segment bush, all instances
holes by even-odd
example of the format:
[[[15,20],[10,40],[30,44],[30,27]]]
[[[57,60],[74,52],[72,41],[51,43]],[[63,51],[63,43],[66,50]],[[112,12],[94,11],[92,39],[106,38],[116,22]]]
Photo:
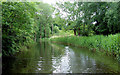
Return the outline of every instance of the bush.
[[[31,3],[27,2],[23,3],[24,2],[3,2],[2,5],[2,35],[3,33],[2,38],[2,46],[3,56],[9,55],[13,55],[20,47],[19,44],[26,45],[26,43],[32,42],[34,35],[34,29],[33,31],[34,25],[33,26],[34,21],[33,23],[34,19],[33,21],[34,12],[33,12],[35,9]]]

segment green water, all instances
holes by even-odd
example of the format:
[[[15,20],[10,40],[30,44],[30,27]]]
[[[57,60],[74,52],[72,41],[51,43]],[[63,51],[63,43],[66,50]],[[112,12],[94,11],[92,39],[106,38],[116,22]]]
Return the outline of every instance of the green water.
[[[3,72],[18,73],[112,73],[119,72],[118,66],[119,66],[117,61],[111,57],[100,55],[92,52],[87,49],[83,48],[79,48],[67,46],[58,44],[54,44],[47,42],[42,42],[33,46],[33,48],[28,51],[22,52],[17,55],[14,59],[12,58],[7,58],[3,60]]]

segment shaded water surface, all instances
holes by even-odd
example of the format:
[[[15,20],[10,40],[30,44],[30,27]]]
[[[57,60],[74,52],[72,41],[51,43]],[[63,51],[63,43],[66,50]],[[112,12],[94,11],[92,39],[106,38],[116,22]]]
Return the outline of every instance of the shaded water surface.
[[[73,47],[62,45],[54,44],[47,42],[41,42],[34,46],[33,47],[33,48],[28,51],[22,52],[19,54],[14,58],[9,57],[5,58],[3,58],[3,72],[22,73],[106,73],[117,72],[119,71],[118,66],[118,62],[112,58],[110,57],[105,56],[90,52],[88,49],[83,48],[79,48]]]

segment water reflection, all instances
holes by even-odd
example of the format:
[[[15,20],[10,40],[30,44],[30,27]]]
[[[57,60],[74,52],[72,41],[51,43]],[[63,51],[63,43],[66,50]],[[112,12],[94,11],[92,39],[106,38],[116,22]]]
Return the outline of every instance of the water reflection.
[[[78,49],[80,48],[71,47],[62,45],[54,44],[52,44],[48,42],[42,42],[32,47],[34,48],[29,51],[24,53],[22,53],[16,57],[17,59],[8,66],[12,66],[8,69],[10,71],[8,72],[19,73],[98,73],[113,72],[118,71],[117,65],[116,61],[115,61],[111,58],[109,58],[97,55],[90,52],[86,49],[82,48]],[[7,63],[3,64],[6,65],[7,65]],[[7,66],[6,68],[3,69],[7,69]],[[112,63],[112,67],[111,65]]]
[[[55,66],[55,71],[54,69],[53,73],[70,73],[70,66],[71,68],[70,64],[69,60],[70,61],[69,51],[68,47],[65,47],[65,51],[63,55],[60,59],[59,65],[57,66]],[[55,61],[56,61],[56,60],[55,59]],[[54,61],[53,60],[53,62],[54,62]],[[53,65],[54,67],[54,64]]]
[[[64,55],[60,58],[61,62],[60,61],[58,66],[56,66],[56,69],[52,72],[55,73],[90,73],[90,72],[94,73],[99,72],[104,72],[102,71],[101,70],[101,69],[96,68],[96,64],[94,59],[90,58],[89,57],[84,55],[85,54],[80,53],[82,54],[73,53],[75,52],[70,48],[67,46],[66,45]]]

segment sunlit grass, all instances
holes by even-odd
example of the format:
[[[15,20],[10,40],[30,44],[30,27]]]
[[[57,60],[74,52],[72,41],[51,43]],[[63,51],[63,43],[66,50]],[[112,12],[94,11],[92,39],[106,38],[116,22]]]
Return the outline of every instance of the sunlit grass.
[[[59,29],[59,33],[55,33],[52,37],[49,38],[60,37],[66,36],[73,35],[73,30],[66,31],[60,30]]]

